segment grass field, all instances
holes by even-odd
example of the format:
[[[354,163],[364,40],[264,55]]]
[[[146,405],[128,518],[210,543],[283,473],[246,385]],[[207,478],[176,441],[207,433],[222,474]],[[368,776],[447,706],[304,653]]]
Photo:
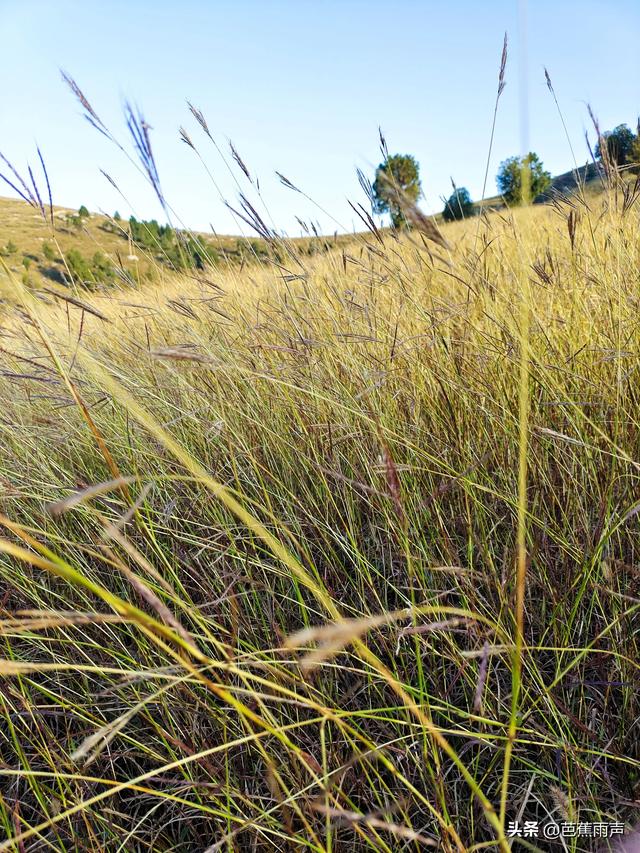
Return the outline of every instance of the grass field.
[[[7,850],[297,851],[509,850],[509,821],[636,823],[640,792],[640,751],[638,746],[640,398],[638,391],[640,258],[638,193],[614,183],[603,196],[486,215],[442,228],[443,242],[429,241],[418,229],[402,235],[368,233],[320,256],[309,257],[287,243],[282,264],[220,269],[196,277],[74,294],[78,302],[42,302],[18,275],[10,276],[0,346],[1,636],[0,816]],[[561,840],[517,839],[515,850],[614,850],[613,840],[574,837]]]

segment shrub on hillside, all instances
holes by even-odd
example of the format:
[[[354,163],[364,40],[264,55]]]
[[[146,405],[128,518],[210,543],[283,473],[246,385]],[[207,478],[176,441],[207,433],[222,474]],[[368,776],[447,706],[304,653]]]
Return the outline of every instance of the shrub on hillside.
[[[10,240],[0,250],[0,256],[6,257],[17,252],[18,248],[14,242]]]
[[[90,269],[87,262],[78,249],[71,249],[66,254],[65,259],[68,270],[75,284],[86,284],[90,278]]]
[[[52,246],[48,243],[44,242],[42,246],[43,254],[46,260],[53,261],[56,257],[55,251]]]
[[[93,254],[91,269],[91,274],[94,280],[98,283],[108,283],[114,280],[114,269],[112,264],[106,256],[101,251],[97,251]]]
[[[83,218],[78,214],[68,213],[65,218],[68,225],[72,226],[76,229],[80,229],[83,224]]]
[[[115,274],[112,264],[102,252],[96,250],[90,262],[76,249],[71,249],[66,255],[66,265],[73,281],[77,285],[81,285],[91,289],[100,284],[109,284],[114,280]]]

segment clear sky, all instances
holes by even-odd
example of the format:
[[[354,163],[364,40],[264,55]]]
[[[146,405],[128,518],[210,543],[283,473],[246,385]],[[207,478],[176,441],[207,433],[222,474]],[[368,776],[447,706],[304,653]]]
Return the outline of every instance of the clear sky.
[[[105,123],[129,146],[121,109],[126,97],[139,105],[151,127],[157,163],[167,198],[189,227],[236,233],[240,230],[193,152],[178,137],[179,125],[187,127],[226,198],[233,203],[238,191],[219,155],[189,115],[186,98],[202,109],[217,143],[226,152],[230,138],[259,183],[274,224],[294,236],[301,232],[294,216],[317,221],[325,232],[338,227],[335,221],[301,196],[281,186],[273,171],[282,172],[347,229],[360,226],[345,199],[365,200],[356,179],[356,166],[371,175],[380,160],[377,126],[382,126],[391,152],[412,153],[420,161],[426,211],[441,209],[440,197],[451,193],[450,175],[476,198],[481,195],[504,30],[510,37],[507,86],[500,105],[487,194],[495,192],[495,174],[500,160],[522,151],[519,0],[235,0],[0,0],[0,150],[19,167],[36,162],[36,141],[48,163],[55,203],[163,219],[156,197],[124,156],[90,127],[59,75],[62,67],[74,77]],[[527,27],[529,143],[553,174],[573,166],[568,144],[544,80],[543,65],[549,69],[580,164],[588,160],[584,130],[593,135],[585,104],[590,102],[604,130],[624,122],[634,127],[640,110],[640,0],[528,0]],[[130,203],[126,203],[99,171],[105,169],[118,183]]]

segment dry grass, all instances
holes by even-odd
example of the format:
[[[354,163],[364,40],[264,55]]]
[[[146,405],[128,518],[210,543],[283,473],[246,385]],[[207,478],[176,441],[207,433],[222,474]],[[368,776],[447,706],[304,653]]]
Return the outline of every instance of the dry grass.
[[[0,478],[3,661],[0,812],[7,839],[0,849],[309,851],[507,849],[506,820],[633,821],[638,798],[638,509],[640,400],[635,376],[640,349],[638,207],[613,192],[601,200],[497,214],[443,228],[448,249],[410,235],[356,238],[352,246],[315,258],[292,254],[284,265],[212,272],[204,282],[188,279],[79,296],[91,306],[43,303],[14,279],[11,287],[20,305],[2,329]],[[523,599],[517,595],[518,512]],[[591,842],[573,838],[566,849],[589,850]]]

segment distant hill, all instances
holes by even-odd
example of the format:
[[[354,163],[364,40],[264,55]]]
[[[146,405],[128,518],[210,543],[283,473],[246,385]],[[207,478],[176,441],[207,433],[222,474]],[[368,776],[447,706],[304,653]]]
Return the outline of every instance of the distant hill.
[[[131,285],[147,280],[153,280],[179,267],[180,251],[175,249],[170,253],[150,234],[143,244],[134,240],[128,222],[95,213],[80,218],[78,211],[58,206],[53,209],[54,232],[49,220],[45,221],[40,212],[21,200],[0,197],[0,255],[13,274],[18,275],[24,282],[37,287],[59,287],[68,284],[71,272],[75,281],[81,280],[89,287],[117,281]],[[270,251],[266,242],[259,238],[199,234],[192,236],[198,246],[204,245],[208,257],[223,265],[239,266],[268,257]],[[600,189],[599,168],[593,162],[554,177],[550,189],[535,203],[545,203],[556,195],[573,192],[579,184],[594,192]],[[299,251],[314,254],[338,246],[346,246],[354,239],[350,234],[326,237],[313,236],[293,239]],[[503,207],[501,196],[485,198],[482,206],[486,209]],[[6,275],[0,268],[0,281]],[[440,213],[435,218],[441,220]]]
[[[556,176],[552,180],[551,186],[544,195],[537,199],[535,203],[543,203],[555,195],[571,193],[581,186],[590,191],[599,191],[601,188],[602,174],[601,167],[597,164],[591,162]]]
[[[128,221],[94,213],[82,216],[74,209],[57,206],[53,209],[53,232],[47,207],[47,219],[38,211],[22,200],[0,197],[0,256],[13,274],[34,287],[64,287],[71,280],[80,281],[88,287],[118,282],[133,285],[142,281],[158,279],[166,272],[198,272],[198,264],[207,265],[209,259],[220,265],[238,267],[271,257],[277,262],[284,260],[262,238],[191,233],[183,232],[180,241],[172,231],[167,242],[165,229],[154,222],[138,222],[133,232]],[[315,254],[353,241],[349,235],[313,236],[294,239],[298,250],[305,254]],[[6,276],[0,266],[0,281]]]
[[[597,192],[601,190],[601,174],[599,166],[592,162],[563,173],[552,178],[552,182],[548,190],[543,194],[534,199],[534,204],[548,203],[551,199],[559,194],[569,194],[573,192],[580,186],[591,192]],[[504,201],[500,195],[484,198],[482,205],[485,209],[490,208],[498,209],[504,206]],[[478,201],[475,206],[478,207],[480,203]]]
[[[88,277],[87,286],[100,282],[100,276],[109,270],[107,276],[128,283],[154,278],[165,268],[170,268],[171,264],[160,249],[154,251],[139,245],[130,238],[128,222],[97,214],[80,217],[77,210],[56,206],[53,210],[53,232],[48,209],[46,221],[40,212],[21,200],[0,198],[0,254],[12,273],[18,275],[27,283],[38,285],[63,285],[68,282],[70,269],[76,279]],[[238,256],[241,251],[237,238],[215,237],[215,252]],[[0,268],[0,279],[4,274]]]

